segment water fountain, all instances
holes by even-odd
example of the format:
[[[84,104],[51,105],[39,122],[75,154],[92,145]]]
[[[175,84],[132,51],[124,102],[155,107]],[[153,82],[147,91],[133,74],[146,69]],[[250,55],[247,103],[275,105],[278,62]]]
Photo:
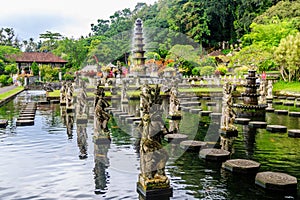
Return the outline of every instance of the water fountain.
[[[256,83],[257,78],[255,70],[249,70],[248,72],[248,76],[246,77],[247,81],[247,83],[243,86],[246,88],[244,93],[242,93],[243,100],[243,104],[236,104],[232,105],[237,109],[237,117],[242,118],[247,118],[265,121],[265,110],[267,106],[266,104],[261,104],[258,102],[258,98],[261,94],[257,94],[257,89],[260,85]]]

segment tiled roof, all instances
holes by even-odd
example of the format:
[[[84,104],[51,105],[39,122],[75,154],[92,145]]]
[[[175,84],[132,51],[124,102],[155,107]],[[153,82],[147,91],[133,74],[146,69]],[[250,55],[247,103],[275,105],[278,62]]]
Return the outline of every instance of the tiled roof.
[[[50,52],[44,53],[46,52],[23,52],[23,53],[16,55],[12,56],[13,59],[18,63],[30,63],[34,62],[39,63],[66,63],[68,62]]]

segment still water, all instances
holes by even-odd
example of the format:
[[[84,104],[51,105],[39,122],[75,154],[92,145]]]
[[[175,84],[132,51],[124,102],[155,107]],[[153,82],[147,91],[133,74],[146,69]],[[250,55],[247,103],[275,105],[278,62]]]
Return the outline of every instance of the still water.
[[[111,143],[102,146],[93,140],[93,120],[89,120],[87,124],[77,124],[73,115],[63,117],[59,105],[54,104],[38,106],[34,126],[15,126],[15,122],[24,102],[33,101],[38,101],[45,98],[44,92],[36,91],[26,91],[17,96],[14,100],[0,108],[0,118],[10,120],[7,129],[0,129],[0,199],[138,199],[139,197],[136,191],[136,183],[139,172],[139,156],[137,148],[137,132],[133,125],[125,125],[115,119],[110,122],[111,138]],[[166,172],[171,181],[173,189],[173,199],[297,199],[297,195],[274,195],[264,192],[255,186],[254,177],[242,176],[237,176],[221,169],[220,164],[208,162],[198,158],[198,153],[184,152],[178,145],[165,143],[165,148],[169,151],[170,158],[167,164]],[[231,141],[232,145],[231,149],[232,153],[231,158],[243,158],[252,159],[261,163],[260,172],[269,170],[283,172],[296,176],[299,183],[300,177],[300,139],[288,138],[287,133],[270,133],[263,129],[250,130],[247,126],[238,125],[239,136]],[[190,140],[195,138],[211,142],[211,144],[218,143],[218,123],[211,122],[210,118],[184,112],[183,118],[180,124],[180,131],[189,135]],[[272,113],[267,113],[266,120],[269,124],[278,124],[285,125],[290,129],[300,129],[300,118],[276,115]],[[221,107],[205,107],[205,101],[201,101],[203,109],[219,112]],[[132,113],[136,112],[137,102],[132,102],[126,109]]]

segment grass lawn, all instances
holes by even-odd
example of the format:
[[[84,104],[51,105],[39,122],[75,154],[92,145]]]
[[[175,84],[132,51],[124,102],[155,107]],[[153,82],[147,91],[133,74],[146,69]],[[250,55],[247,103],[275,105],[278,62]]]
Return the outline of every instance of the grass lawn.
[[[278,92],[282,91],[291,92],[296,92],[300,93],[300,82],[289,82],[279,81],[273,84],[273,92]]]
[[[14,89],[9,91],[2,94],[0,94],[0,100],[2,100],[21,91],[25,88],[21,86],[15,88]]]

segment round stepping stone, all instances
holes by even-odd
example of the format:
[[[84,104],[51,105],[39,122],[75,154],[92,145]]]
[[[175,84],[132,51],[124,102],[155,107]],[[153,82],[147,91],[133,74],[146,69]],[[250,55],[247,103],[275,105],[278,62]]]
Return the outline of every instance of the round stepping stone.
[[[289,130],[288,131],[288,136],[291,137],[296,138],[300,138],[300,129],[291,129]]]
[[[202,116],[208,116],[213,112],[211,111],[201,111],[200,114]]]
[[[201,102],[197,102],[193,101],[195,102],[189,102],[189,106],[201,106]]]
[[[237,124],[248,125],[251,120],[252,119],[246,118],[235,118],[234,123]]]
[[[210,116],[212,120],[220,120],[221,119],[222,113],[210,113],[209,116]]]
[[[252,160],[242,159],[230,159],[232,160],[228,160],[222,164],[222,168],[223,168],[234,173],[238,173],[249,174],[257,173],[259,169],[260,165],[261,164]]]
[[[300,104],[298,103],[295,104],[296,107],[300,107]]]
[[[218,104],[215,102],[206,102],[206,105],[209,106],[216,106]]]
[[[228,159],[229,159],[230,153],[230,152],[225,150],[212,148],[207,148],[209,149],[204,149],[200,150],[199,155],[199,157],[207,160],[214,161],[224,161]]]
[[[30,116],[29,117],[25,116],[20,116],[19,115],[18,120],[34,120],[34,117]]]
[[[131,123],[135,121],[139,121],[142,119],[139,117],[128,117],[130,118],[126,118],[125,121],[127,123]]]
[[[294,102],[284,102],[283,105],[288,106],[294,106]]]
[[[187,139],[188,136],[183,134],[175,133],[177,134],[167,134],[164,136],[165,140],[169,141],[167,142],[172,142],[179,143],[184,140]]]
[[[266,128],[267,127],[267,123],[262,121],[250,121],[248,125],[250,126],[248,127],[257,128]]]
[[[188,107],[181,107],[181,110],[186,112],[190,110],[192,108]]]
[[[136,126],[137,126],[142,122],[139,120],[135,121],[132,123]]]
[[[287,127],[286,126],[278,125],[267,125],[266,130],[272,132],[279,132],[283,133],[287,132]]]
[[[282,105],[284,103],[281,101],[274,101],[273,104],[278,105]]]
[[[6,127],[8,124],[8,120],[4,119],[1,119],[0,122],[0,128],[6,128]]]
[[[300,112],[289,112],[289,116],[296,117],[300,117]]]
[[[261,172],[256,175],[255,180],[255,184],[256,184],[263,188],[269,190],[280,191],[293,190],[291,191],[297,190],[297,178],[287,174],[286,173],[274,172],[266,171],[268,172]]]
[[[288,110],[274,110],[274,113],[280,115],[288,115]]]
[[[200,109],[190,109],[190,111],[189,112],[194,114],[198,114],[203,110],[199,108]]]
[[[211,100],[211,97],[202,97],[203,100]]]
[[[286,99],[288,97],[284,96],[278,96],[278,99]]]
[[[290,100],[295,100],[297,98],[293,97],[288,97],[285,99]]]
[[[17,126],[29,126],[34,125],[34,120],[17,120],[16,123]]]
[[[186,150],[191,151],[199,151],[201,148],[202,147],[207,145],[207,143],[202,141],[190,140],[187,140],[180,142],[180,147]]]
[[[265,110],[267,112],[274,112],[275,110],[276,109],[272,108],[267,107]]]

